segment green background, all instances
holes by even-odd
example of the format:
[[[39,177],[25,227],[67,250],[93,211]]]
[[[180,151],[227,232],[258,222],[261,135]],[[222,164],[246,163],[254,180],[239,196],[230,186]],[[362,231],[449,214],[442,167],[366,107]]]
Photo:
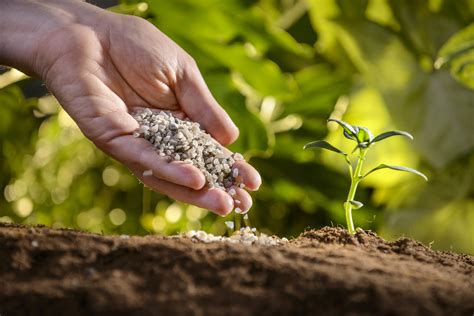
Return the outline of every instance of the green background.
[[[427,183],[414,175],[391,171],[379,171],[363,182],[355,198],[366,205],[354,214],[356,226],[373,230],[389,240],[403,235],[414,238],[437,248],[474,254],[474,128],[474,1],[362,0],[224,0],[152,0],[147,2],[127,1],[109,9],[122,13],[139,15],[149,20],[180,45],[195,58],[214,96],[229,113],[241,130],[241,138],[230,148],[243,154],[261,173],[264,182],[259,192],[252,193],[255,203],[250,215],[250,223],[261,231],[289,237],[296,236],[305,229],[345,224],[342,203],[346,196],[350,181],[343,160],[335,153],[301,149],[311,140],[324,139],[347,150],[352,146],[336,125],[325,123],[329,117],[343,119],[351,124],[367,126],[375,133],[396,129],[406,130],[415,136],[415,141],[394,137],[374,146],[369,153],[366,168],[382,163],[413,167],[427,174],[430,179]],[[78,228],[108,234],[171,234],[192,229],[202,229],[218,234],[225,233],[224,221],[234,217],[222,218],[196,207],[178,203],[144,188],[124,167],[107,157],[86,140],[74,123],[37,81],[10,70],[0,75],[0,141],[1,145],[0,176],[0,221]]]

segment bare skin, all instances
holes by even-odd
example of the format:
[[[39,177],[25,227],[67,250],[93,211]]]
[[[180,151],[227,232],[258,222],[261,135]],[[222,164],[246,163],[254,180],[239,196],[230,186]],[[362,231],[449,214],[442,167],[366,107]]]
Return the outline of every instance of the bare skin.
[[[144,19],[112,13],[79,1],[42,1],[10,0],[3,4],[0,13],[0,63],[14,67],[43,80],[50,90],[88,138],[99,148],[128,167],[145,185],[172,198],[212,210],[221,215],[229,214],[235,206],[245,211],[253,204],[247,190],[238,189],[235,198],[241,203],[234,206],[233,198],[221,189],[207,189],[203,174],[194,166],[177,162],[168,163],[160,158],[147,141],[131,136],[138,125],[129,113],[136,107],[147,107],[172,111],[178,115],[200,123],[212,136],[224,145],[236,141],[239,131],[227,114],[216,101],[207,87],[194,60],[168,37]],[[246,162],[239,162],[237,167],[248,190],[257,190],[262,182],[258,172]],[[153,170],[153,177],[143,177],[144,170]]]

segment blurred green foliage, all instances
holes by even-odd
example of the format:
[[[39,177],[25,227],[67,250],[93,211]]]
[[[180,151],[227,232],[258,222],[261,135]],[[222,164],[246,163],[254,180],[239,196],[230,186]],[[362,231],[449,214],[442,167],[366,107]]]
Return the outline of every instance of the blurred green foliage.
[[[146,2],[126,1],[110,10],[144,17],[173,39],[195,58],[212,92],[241,129],[241,137],[231,148],[244,154],[263,176],[263,187],[253,195],[255,202],[250,217],[251,223],[262,231],[292,237],[310,227],[345,224],[342,204],[349,185],[344,163],[335,158],[334,153],[321,153],[301,150],[304,144],[315,139],[325,139],[346,150],[335,125],[325,123],[328,117],[341,118],[353,124],[367,126],[376,133],[398,128],[409,131],[416,137],[412,144],[400,138],[387,141],[383,149],[374,146],[367,168],[380,162],[417,167],[431,178],[428,184],[409,174],[382,172],[369,178],[356,197],[367,206],[354,214],[355,222],[367,229],[374,229],[388,239],[404,235],[429,243],[433,241],[434,248],[474,253],[474,166],[472,122],[474,117],[473,35],[474,1],[469,0],[201,0],[151,0]],[[127,170],[103,154],[84,138],[73,122],[51,96],[27,97],[26,87],[31,81],[13,70],[0,75],[0,115],[1,169],[0,182],[3,198],[0,202],[0,220],[51,225],[55,227],[75,227],[96,232],[134,234],[160,233],[169,234],[190,229],[204,229],[219,234],[225,233],[224,219],[196,207],[181,204],[143,188]]]

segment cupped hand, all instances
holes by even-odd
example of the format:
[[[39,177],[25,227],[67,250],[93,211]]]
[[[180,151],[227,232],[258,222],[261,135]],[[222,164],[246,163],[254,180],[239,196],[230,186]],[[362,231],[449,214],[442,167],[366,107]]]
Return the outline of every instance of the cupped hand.
[[[194,166],[178,162],[168,162],[158,156],[149,142],[132,136],[139,124],[129,115],[135,107],[147,107],[172,111],[181,116],[197,122],[222,144],[229,144],[238,137],[238,130],[228,115],[218,104],[207,87],[193,59],[173,41],[144,19],[107,12],[82,3],[85,11],[81,13],[82,7],[77,7],[74,13],[63,7],[59,10],[75,17],[70,19],[61,17],[39,40],[33,67],[85,135],[102,150],[128,167],[145,185],[172,198],[212,210],[221,215],[228,214],[235,206],[247,211],[252,203],[250,195],[244,190],[239,189],[235,198],[241,202],[234,206],[233,198],[221,189],[208,189],[203,174]],[[261,182],[258,172],[246,162],[238,162],[237,167],[247,189],[257,190]],[[153,170],[153,177],[143,176],[144,170]],[[81,14],[87,14],[87,18],[82,19]]]

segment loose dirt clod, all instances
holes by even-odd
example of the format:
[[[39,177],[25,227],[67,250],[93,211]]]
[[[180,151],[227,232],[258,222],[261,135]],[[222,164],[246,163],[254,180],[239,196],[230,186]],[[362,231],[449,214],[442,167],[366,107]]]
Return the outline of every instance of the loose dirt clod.
[[[170,161],[181,161],[192,164],[202,171],[209,186],[225,189],[229,189],[233,185],[241,187],[245,186],[240,181],[238,169],[232,169],[234,163],[239,160],[243,160],[243,156],[237,153],[231,154],[210,135],[203,130],[198,123],[185,119],[180,119],[176,117],[170,112],[147,109],[140,110],[133,115],[139,124],[139,128],[134,134],[135,137],[141,137],[151,142],[160,156],[166,158]],[[148,171],[146,175],[152,175]]]

